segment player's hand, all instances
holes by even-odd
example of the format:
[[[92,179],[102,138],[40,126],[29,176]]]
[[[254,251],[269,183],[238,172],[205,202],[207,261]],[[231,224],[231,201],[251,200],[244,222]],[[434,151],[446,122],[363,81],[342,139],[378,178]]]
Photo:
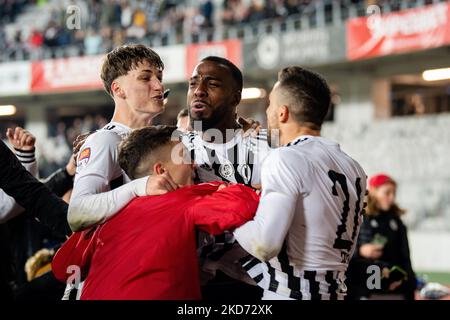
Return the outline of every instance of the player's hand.
[[[359,250],[360,255],[365,258],[374,260],[378,259],[382,256],[383,250],[383,245],[379,244],[373,244],[369,243],[361,246]]]
[[[76,172],[76,156],[77,155],[73,154],[72,155],[67,163],[65,168],[67,172],[70,176],[74,176]]]
[[[72,158],[74,162],[74,163],[76,167],[76,160],[78,156],[80,149],[89,135],[90,135],[94,132],[90,132],[82,134],[81,134],[76,137],[72,144],[73,146],[73,151],[72,149],[73,156]]]
[[[7,129],[6,133],[7,139],[8,137],[9,142],[14,148],[26,151],[34,150],[35,147],[36,137],[26,130],[20,127],[16,127],[14,130],[10,128]]]
[[[261,128],[261,123],[252,119],[245,119],[241,117],[238,118],[238,122],[241,126],[242,125],[244,132],[244,137],[246,137],[250,135],[256,136],[259,132]]]
[[[393,291],[399,287],[400,287],[403,282],[402,280],[397,280],[399,281],[395,281],[390,284],[388,289],[390,290],[388,291]]]
[[[219,184],[217,191],[219,191],[226,188],[228,186],[225,184],[221,184],[220,186]]]
[[[403,282],[403,280],[398,280],[389,284],[388,289],[389,291],[393,291],[399,287]],[[390,275],[390,271],[389,268],[385,267],[382,270],[382,277],[386,279],[389,279]]]
[[[256,194],[260,195],[262,191],[262,187],[261,184],[251,184],[251,187],[255,190]]]
[[[164,172],[163,174],[159,175],[155,175],[149,176],[148,181],[147,179],[146,194],[149,195],[161,195],[175,190],[179,188],[179,186],[174,182],[172,178],[168,172]]]

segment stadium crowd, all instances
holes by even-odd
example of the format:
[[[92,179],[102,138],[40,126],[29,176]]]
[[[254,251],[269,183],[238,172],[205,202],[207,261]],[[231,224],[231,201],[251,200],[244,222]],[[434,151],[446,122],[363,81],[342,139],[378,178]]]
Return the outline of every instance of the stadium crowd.
[[[203,31],[208,31],[214,28],[219,30],[232,26],[240,26],[257,23],[263,20],[274,19],[281,21],[290,15],[313,15],[319,6],[323,6],[326,15],[330,16],[333,0],[312,1],[308,0],[224,0],[219,2],[210,0],[192,1],[161,0],[157,1],[120,0],[107,0],[27,1],[3,0],[0,9],[0,60],[35,60],[57,56],[76,55],[92,55],[106,52],[125,43],[137,42],[150,44],[155,35],[162,39],[163,46],[169,36],[174,36],[180,44],[184,41],[183,35],[188,35],[195,39]],[[49,5],[50,17],[36,19],[46,19],[43,28],[16,25],[7,32],[5,25],[13,23],[19,15],[32,5],[37,6]],[[80,7],[81,25],[79,30],[69,30],[66,25],[68,15],[67,9],[70,4]],[[344,7],[353,4],[390,4],[393,10],[400,8],[400,1],[391,2],[384,0],[345,0],[338,2]]]
[[[49,129],[49,136],[45,143],[38,144],[38,150],[39,172],[40,176],[44,177],[48,176],[57,169],[63,166],[69,159],[72,153],[72,145],[77,136],[83,133],[92,132],[101,128],[107,124],[107,121],[105,117],[99,114],[92,115],[88,115],[80,118],[71,119],[67,121],[60,121],[54,124],[50,124]]]

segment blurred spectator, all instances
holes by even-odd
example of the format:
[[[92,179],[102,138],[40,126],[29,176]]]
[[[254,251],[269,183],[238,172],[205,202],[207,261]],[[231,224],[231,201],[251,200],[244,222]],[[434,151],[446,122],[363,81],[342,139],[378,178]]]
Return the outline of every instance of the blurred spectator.
[[[44,32],[44,42],[45,46],[50,47],[56,47],[58,44],[57,40],[58,28],[57,24],[53,21],[50,21],[45,31]]]
[[[50,135],[45,144],[38,144],[39,153],[39,157],[38,161],[39,165],[39,176],[47,176],[59,168],[65,165],[72,154],[72,143],[80,133],[92,132],[103,127],[107,124],[106,118],[101,115],[87,115],[83,118],[76,118],[72,121],[66,122],[60,121],[49,128]]]
[[[120,20],[119,16],[118,11],[120,8],[119,4],[116,1],[112,0],[106,0],[102,5],[100,24],[102,27],[109,26],[115,26]]]
[[[200,9],[200,13],[204,18],[203,27],[208,28],[213,27],[213,22],[214,6],[211,0],[204,0],[202,1],[201,2]]]
[[[28,44],[27,48],[30,53],[30,58],[31,60],[35,60],[42,59],[43,52],[42,47],[43,47],[44,39],[43,33],[37,30],[33,29],[28,39]]]
[[[252,0],[251,4],[248,10],[247,16],[245,20],[247,22],[258,22],[264,19],[270,15],[268,10],[270,9],[264,6],[264,0]]]
[[[112,28],[110,27],[103,27],[101,30],[100,34],[102,38],[101,47],[101,51],[104,52],[108,52],[112,50],[113,49],[113,45]]]
[[[102,41],[102,37],[96,32],[92,29],[89,29],[86,36],[85,35],[84,42],[85,54],[88,55],[94,55],[100,53],[101,49]]]
[[[349,295],[350,299],[368,298],[373,294],[394,294],[399,295],[408,300],[413,300],[416,286],[416,279],[411,263],[407,234],[407,230],[401,219],[405,211],[396,204],[395,199],[397,184],[390,176],[380,174],[369,178],[369,193],[366,214],[362,223],[354,256],[349,266],[348,273]],[[367,285],[367,267],[371,265],[376,265],[390,270],[394,267],[398,267],[405,271],[407,279],[400,284],[389,281],[389,275],[384,280],[385,285],[379,290],[370,290]]]
[[[129,2],[125,0],[121,2],[121,24],[122,28],[127,28],[131,25],[133,17],[133,10]]]

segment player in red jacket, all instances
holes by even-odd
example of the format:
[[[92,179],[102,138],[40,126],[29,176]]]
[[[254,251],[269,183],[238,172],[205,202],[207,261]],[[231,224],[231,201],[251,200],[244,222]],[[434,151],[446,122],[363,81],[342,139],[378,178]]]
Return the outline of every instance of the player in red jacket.
[[[178,141],[172,141],[175,127],[148,127],[132,132],[122,145],[119,157],[121,166],[130,178],[135,179],[148,174],[162,174],[167,171],[182,188],[160,196],[151,196],[136,198],[131,202],[116,216],[94,229],[74,233],[56,254],[52,264],[54,275],[63,282],[70,276],[68,266],[78,266],[81,271],[81,278],[85,280],[80,299],[201,299],[195,236],[195,226],[212,234],[220,234],[227,230],[234,229],[252,218],[257,208],[259,198],[253,190],[243,185],[226,186],[219,182],[197,185],[193,185],[193,165],[185,162],[180,163],[180,157],[184,156],[184,149]]]

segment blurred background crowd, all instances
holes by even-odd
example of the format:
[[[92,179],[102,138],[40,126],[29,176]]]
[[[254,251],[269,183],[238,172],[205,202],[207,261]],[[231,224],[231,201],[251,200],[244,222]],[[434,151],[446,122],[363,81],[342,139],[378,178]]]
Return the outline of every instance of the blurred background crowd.
[[[253,25],[264,20],[282,20],[292,15],[313,16],[319,8],[323,7],[326,16],[331,16],[333,1],[344,7],[356,5],[363,10],[369,5],[389,6],[389,10],[398,10],[410,1],[364,0],[345,0],[341,1],[325,0],[215,0],[155,0],[151,1],[131,0],[65,0],[61,1],[49,0],[1,0],[0,5],[0,60],[42,59],[59,55],[91,55],[108,52],[113,48],[125,43],[145,41],[152,43],[152,39],[157,36],[163,44],[167,44],[170,38],[176,42],[182,42],[188,34],[191,40],[197,40],[201,31],[223,30],[231,26]],[[72,5],[77,6],[81,12],[80,30],[72,32],[66,28],[68,8]],[[26,14],[22,19],[16,20],[20,14]]]

